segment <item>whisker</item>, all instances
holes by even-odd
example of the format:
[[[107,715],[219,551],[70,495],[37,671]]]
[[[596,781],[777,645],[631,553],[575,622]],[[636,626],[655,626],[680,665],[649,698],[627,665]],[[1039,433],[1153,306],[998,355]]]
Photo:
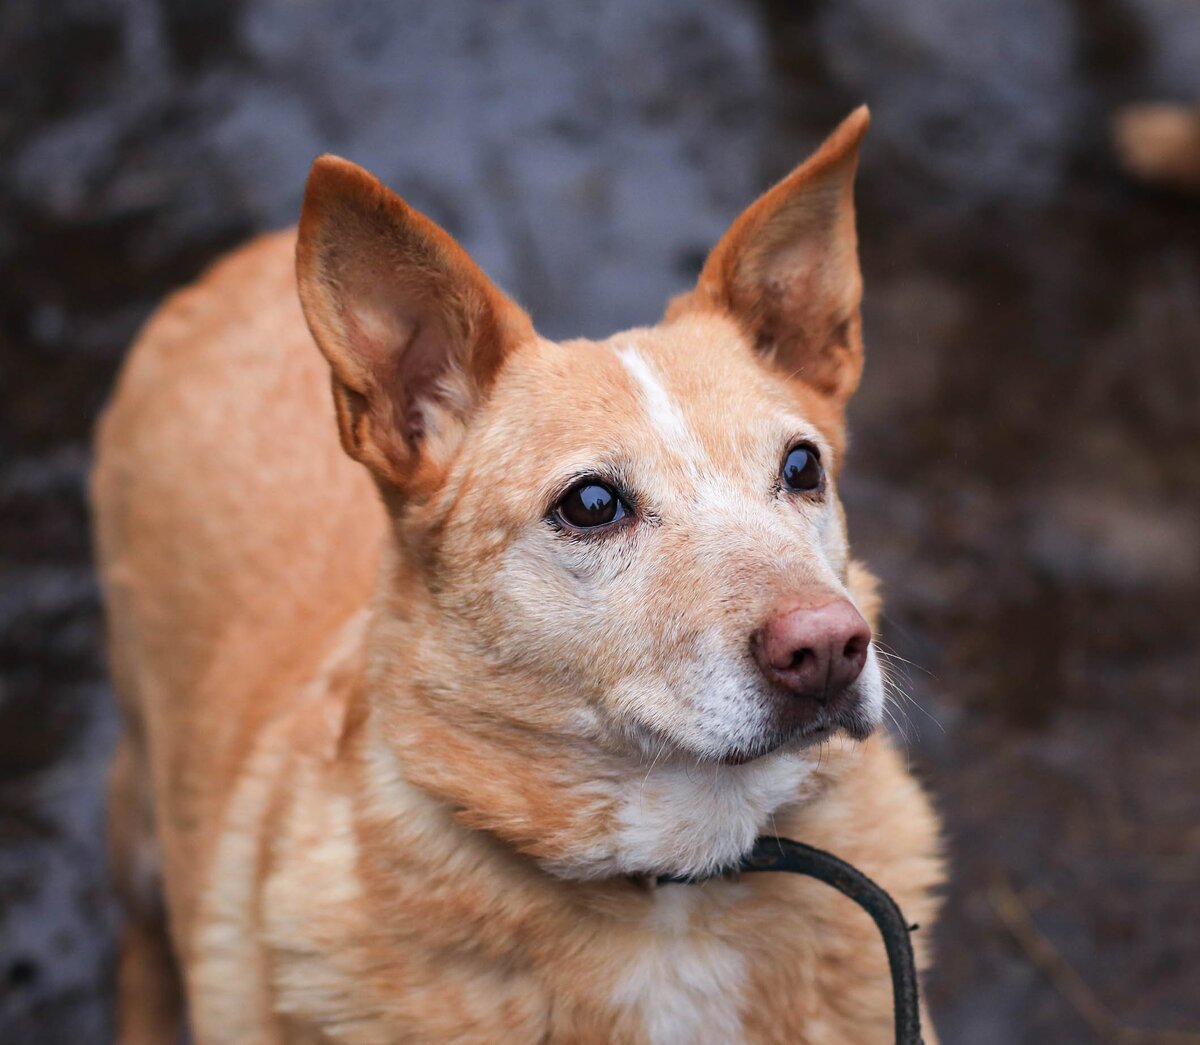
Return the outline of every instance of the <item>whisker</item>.
[[[910,746],[914,738],[910,735],[907,727],[913,724],[905,716],[903,724],[897,717],[891,708],[885,702],[882,711],[894,728],[896,733],[902,742],[906,747]],[[919,734],[917,736],[919,740]]]
[[[775,838],[779,838],[779,833],[773,809],[768,815],[772,834]],[[780,850],[782,854],[782,846],[780,843]]]
[[[895,686],[891,692],[904,701],[932,723],[944,734],[946,729],[937,718],[927,710],[923,704],[914,697],[902,686]],[[911,717],[905,712],[906,717],[911,721]]]
[[[659,759],[667,748],[667,741],[664,737],[660,742],[659,748],[654,757],[641,783],[639,791],[639,805],[642,801],[644,796],[644,790],[649,778]]]
[[[922,665],[908,659],[877,637],[873,637],[872,641],[878,654],[892,661],[899,663],[928,675],[932,679],[936,679],[935,675]]]
[[[900,704],[902,702],[915,708],[944,734],[946,729],[937,718],[933,715],[909,692],[910,680],[908,673],[909,669],[920,671],[932,680],[937,681],[937,676],[922,666],[904,657],[877,639],[873,639],[881,674],[884,678],[888,695],[895,698],[893,706],[916,729],[911,717]],[[915,732],[919,739],[919,729]]]

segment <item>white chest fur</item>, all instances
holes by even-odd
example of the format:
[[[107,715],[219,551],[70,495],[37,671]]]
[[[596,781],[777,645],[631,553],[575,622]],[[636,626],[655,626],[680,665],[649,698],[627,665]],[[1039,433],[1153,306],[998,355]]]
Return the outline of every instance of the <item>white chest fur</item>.
[[[633,957],[617,979],[611,1001],[620,1008],[637,1010],[651,1045],[684,1045],[688,1043],[735,1043],[743,1039],[740,1011],[745,977],[745,957],[734,945],[712,929],[699,910],[706,902],[704,885],[663,885],[655,891],[653,911]],[[736,899],[737,886],[722,882],[720,887],[729,900]]]
[[[625,873],[640,873],[649,867],[679,875],[705,875],[735,863],[751,846],[756,836],[768,828],[777,809],[800,799],[815,767],[805,752],[766,757],[746,766],[697,766],[681,764],[654,767],[641,779],[628,782],[616,815],[617,830],[614,839],[616,868]]]

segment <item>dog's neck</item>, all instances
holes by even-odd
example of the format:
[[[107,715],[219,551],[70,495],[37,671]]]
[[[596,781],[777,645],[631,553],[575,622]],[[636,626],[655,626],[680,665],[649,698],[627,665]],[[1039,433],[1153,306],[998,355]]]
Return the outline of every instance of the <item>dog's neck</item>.
[[[673,762],[652,764],[623,759],[560,740],[502,728],[473,730],[469,735],[424,713],[415,701],[367,715],[357,742],[362,764],[371,767],[364,786],[375,795],[396,783],[396,776],[444,806],[461,827],[489,833],[514,850],[534,859],[545,870],[562,878],[596,878],[623,875],[703,876],[736,863],[783,808],[811,797],[829,780],[829,764],[818,770],[811,756],[779,754],[739,766]],[[394,710],[404,722],[399,737],[389,727]]]
[[[822,792],[835,777],[844,754],[836,743],[825,749],[775,753],[743,765],[725,765],[668,755],[652,757],[616,751],[553,726],[535,728],[476,712],[469,697],[485,685],[504,686],[496,677],[475,679],[462,664],[453,684],[460,698],[447,697],[446,673],[453,659],[440,650],[437,623],[412,602],[417,593],[408,593],[404,615],[389,614],[388,598],[379,599],[366,642],[366,670],[350,709],[342,747],[354,765],[359,790],[376,809],[386,805],[388,789],[415,788],[420,800],[438,804],[461,829],[487,833],[559,878],[584,879],[647,875],[705,876],[737,862],[759,834],[772,830],[775,815]]]

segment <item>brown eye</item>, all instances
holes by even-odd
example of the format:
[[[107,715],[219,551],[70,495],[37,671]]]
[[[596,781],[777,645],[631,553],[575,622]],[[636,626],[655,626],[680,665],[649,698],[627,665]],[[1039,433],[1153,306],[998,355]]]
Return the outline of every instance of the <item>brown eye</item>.
[[[557,515],[570,526],[579,529],[590,529],[604,526],[626,517],[629,513],[628,507],[618,494],[606,484],[593,480],[587,480],[572,488],[560,501],[556,509]]]
[[[823,469],[820,463],[818,451],[814,447],[799,445],[790,450],[785,459],[781,472],[784,488],[794,492],[812,492],[820,487],[823,480]]]

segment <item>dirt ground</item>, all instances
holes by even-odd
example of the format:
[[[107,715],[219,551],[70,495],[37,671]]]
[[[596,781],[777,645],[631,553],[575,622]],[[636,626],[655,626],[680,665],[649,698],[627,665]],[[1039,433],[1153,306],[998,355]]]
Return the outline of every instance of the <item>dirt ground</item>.
[[[6,0],[0,25],[0,1042],[106,1042],[115,918],[103,870],[101,779],[117,727],[104,667],[84,497],[91,427],[130,337],[158,298],[250,232],[291,221],[311,156],[331,148],[367,164],[450,228],[556,337],[652,321],[661,302],[690,279],[724,222],[862,99],[875,114],[859,185],[869,367],[852,415],[854,444],[844,491],[855,548],[885,579],[888,611],[884,641],[907,665],[897,728],[944,816],[952,875],[927,994],[944,1043],[1200,1042],[1200,199],[1134,186],[1115,167],[1106,125],[1116,105],[1145,98],[1200,99],[1200,10],[1189,0],[922,0],[918,3],[630,0],[576,6],[505,0],[480,15],[467,6],[271,0]]]

